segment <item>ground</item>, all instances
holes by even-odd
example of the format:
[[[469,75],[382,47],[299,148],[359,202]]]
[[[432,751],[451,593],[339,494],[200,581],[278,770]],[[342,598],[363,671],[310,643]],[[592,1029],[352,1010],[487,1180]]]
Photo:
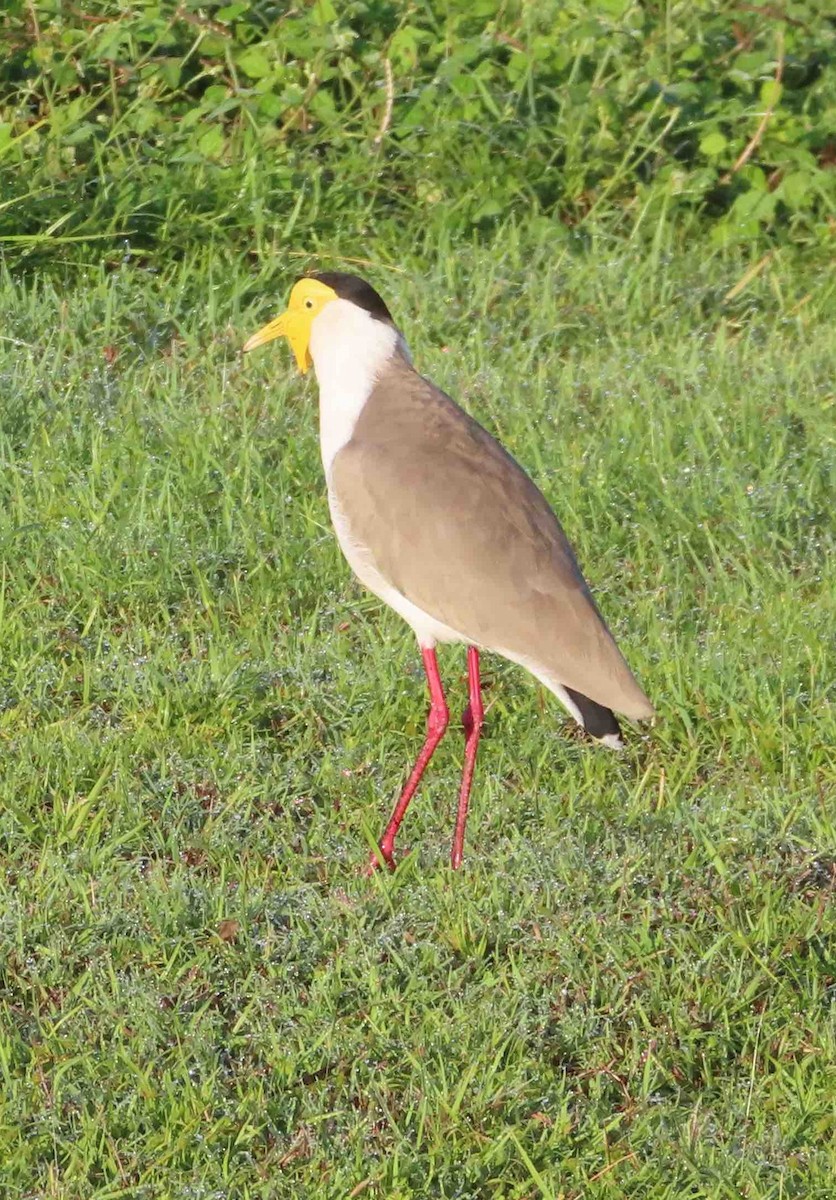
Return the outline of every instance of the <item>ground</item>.
[[[556,702],[515,667],[486,658],[488,712],[462,872],[447,868],[462,744],[452,728],[405,822],[397,874],[361,872],[421,739],[426,704],[420,660],[407,628],[353,582],[330,533],[317,450],[315,388],[280,345],[241,360],[244,338],[282,306],[293,271],[200,257],[157,275],[136,266],[0,285],[3,373],[0,492],[0,837],[0,1158],[7,1197],[377,1197],[754,1198],[830,1197],[836,1160],[834,908],[834,495],[833,284],[825,269],[775,261],[734,293],[749,266],[742,256],[639,255],[623,244],[560,251],[513,241],[369,271],[407,334],[417,363],[502,439],[554,502],[610,624],[660,715],[619,757],[582,740]],[[454,713],[465,707],[464,653],[448,648],[439,655]]]

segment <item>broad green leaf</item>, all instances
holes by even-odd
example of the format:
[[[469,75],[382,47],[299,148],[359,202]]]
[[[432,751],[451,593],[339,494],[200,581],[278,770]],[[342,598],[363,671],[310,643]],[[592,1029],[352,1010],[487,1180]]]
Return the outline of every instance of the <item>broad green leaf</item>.
[[[320,121],[327,124],[333,121],[336,116],[336,107],[333,99],[330,93],[324,89],[319,89],[311,99],[308,106],[312,114]]]
[[[268,92],[259,97],[257,108],[259,114],[270,119],[277,119],[286,106],[279,97],[273,93]]]
[[[273,68],[270,60],[262,49],[255,47],[250,47],[236,57],[236,66],[251,78],[256,79],[262,78],[270,74]]]
[[[213,125],[205,132],[201,136],[198,141],[198,148],[203,156],[209,158],[214,158],[222,152],[224,145],[224,137],[222,128],[218,125]]]
[[[773,216],[776,203],[776,194],[754,188],[750,188],[737,196],[730,212],[730,220],[744,224],[750,220],[767,221]]]
[[[237,19],[247,13],[250,7],[250,3],[233,3],[217,10],[215,14],[215,19],[224,23],[231,22]]]
[[[471,218],[475,222],[488,218],[500,215],[503,210],[499,202],[492,198],[488,198],[476,208]]]
[[[209,32],[201,39],[200,46],[200,53],[202,58],[209,58],[224,59],[229,45],[228,39],[222,36]]]
[[[810,194],[812,181],[810,173],[803,171],[794,171],[785,176],[778,188],[776,193],[790,208],[797,209],[802,207]]]
[[[322,24],[327,24],[337,21],[338,17],[337,11],[331,0],[316,0],[313,6],[313,13],[316,21]]]
[[[728,145],[728,141],[724,134],[717,130],[713,130],[702,136],[700,140],[699,146],[702,153],[709,157],[714,157],[723,153]]]
[[[169,60],[160,64],[158,69],[160,77],[169,88],[178,88],[181,78],[181,67],[179,63],[173,60]]]
[[[622,17],[632,5],[632,0],[595,0],[594,7],[607,14],[613,17]]]
[[[389,46],[389,56],[394,64],[411,68],[415,66],[418,58],[419,42],[418,31],[411,26],[404,26],[394,34]]]
[[[760,90],[760,100],[762,105],[767,108],[772,108],[776,107],[780,100],[782,92],[782,87],[781,83],[773,79],[764,81]]]

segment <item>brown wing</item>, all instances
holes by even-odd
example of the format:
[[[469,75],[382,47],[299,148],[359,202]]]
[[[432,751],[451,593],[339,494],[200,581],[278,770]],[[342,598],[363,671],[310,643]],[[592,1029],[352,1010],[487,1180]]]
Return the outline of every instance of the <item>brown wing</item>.
[[[378,569],[411,602],[481,646],[521,658],[601,704],[638,718],[653,712],[596,607],[561,526],[538,489],[500,444],[450,399],[398,357],[381,378],[361,414],[350,442],[335,456],[329,480],[354,537],[367,546]]]

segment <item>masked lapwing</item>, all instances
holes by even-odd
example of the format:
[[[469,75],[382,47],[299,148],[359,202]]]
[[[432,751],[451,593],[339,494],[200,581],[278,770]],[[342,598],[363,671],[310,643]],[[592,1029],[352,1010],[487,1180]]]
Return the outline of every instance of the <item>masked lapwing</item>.
[[[469,702],[463,716],[465,749],[451,859],[454,869],[461,863],[470,792],[483,717],[479,662],[480,650],[492,651],[523,667],[554,693],[578,724],[607,747],[623,745],[614,710],[636,720],[653,716],[653,709],[618,648],[592,596],[562,528],[541,492],[504,448],[448,396],[414,369],[406,343],[381,296],[366,281],[346,273],[324,272],[303,277],[293,286],[286,311],[253,335],[243,347],[246,352],[281,336],[287,337],[301,373],[313,366],[319,387],[320,444],[332,521],[341,550],[361,582],[405,619],[417,636],[429,687],[430,705],[425,742],[379,843],[380,858],[392,867],[396,834],[422,776],[450,720],[436,657],[437,643],[458,642],[467,646]]]

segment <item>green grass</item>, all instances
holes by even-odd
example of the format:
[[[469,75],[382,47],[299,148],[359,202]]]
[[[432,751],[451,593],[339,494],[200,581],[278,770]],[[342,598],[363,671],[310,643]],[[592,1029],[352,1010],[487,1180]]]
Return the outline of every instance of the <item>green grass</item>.
[[[832,135],[836,124],[836,26],[821,0],[793,0],[787,7],[734,5],[728,0],[537,0],[333,3],[327,0],[291,5],[245,1],[178,4],[87,0],[82,8],[55,0],[11,0],[0,11],[0,257],[24,270],[118,258],[126,251],[161,266],[213,240],[243,253],[276,244],[325,245],[352,229],[401,239],[404,227],[431,246],[448,235],[490,239],[507,220],[547,222],[552,242],[608,232],[650,243],[658,226],[674,226],[682,244],[818,247],[827,253],[836,198]]]
[[[489,251],[441,248],[433,265],[371,271],[402,321],[418,364],[500,435],[553,500],[622,645],[661,715],[619,758],[578,740],[557,704],[509,664],[486,662],[489,710],[462,873],[447,869],[462,739],[450,732],[402,829],[399,872],[367,879],[360,872],[420,741],[426,704],[419,659],[407,628],[352,581],[329,530],[317,451],[315,391],[277,347],[241,361],[241,341],[282,304],[291,276],[205,256],[155,276],[135,267],[53,281],[0,282],[3,417],[0,438],[0,836],[0,1177],[4,1197],[273,1197],[726,1198],[830,1197],[836,1157],[834,640],[836,417],[833,273],[777,257],[734,298],[722,301],[749,265],[739,257],[639,258],[617,243],[559,257],[510,233]],[[441,655],[454,712],[465,705],[463,652]]]

